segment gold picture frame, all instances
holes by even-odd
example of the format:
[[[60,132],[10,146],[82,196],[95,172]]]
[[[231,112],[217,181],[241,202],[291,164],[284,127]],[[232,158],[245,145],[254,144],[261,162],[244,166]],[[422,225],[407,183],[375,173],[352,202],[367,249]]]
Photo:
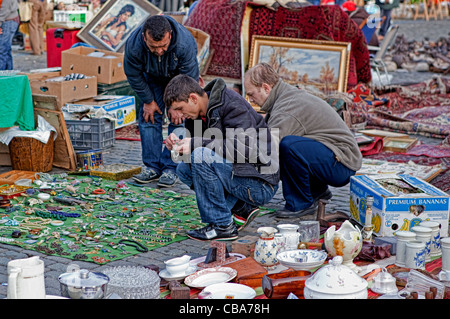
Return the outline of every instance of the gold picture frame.
[[[419,139],[413,138],[388,138],[384,139],[384,144],[383,151],[402,152],[406,152],[415,145],[417,144],[418,140]]]
[[[347,88],[348,73],[351,45],[351,43],[345,42],[313,40],[306,39],[290,38],[267,36],[256,36],[252,38],[250,55],[249,60],[249,68],[259,63],[264,62],[268,63],[277,71],[284,81],[294,85],[302,84],[308,86],[312,86],[323,93],[328,94],[335,92],[346,92]]]
[[[160,9],[146,0],[108,0],[97,14],[78,32],[77,36],[86,43],[100,49],[104,49],[116,52],[123,52],[125,47],[125,43],[132,31],[139,27],[149,16],[162,14]],[[121,15],[126,15],[121,27],[115,25],[112,33],[108,31],[114,18],[120,19]]]

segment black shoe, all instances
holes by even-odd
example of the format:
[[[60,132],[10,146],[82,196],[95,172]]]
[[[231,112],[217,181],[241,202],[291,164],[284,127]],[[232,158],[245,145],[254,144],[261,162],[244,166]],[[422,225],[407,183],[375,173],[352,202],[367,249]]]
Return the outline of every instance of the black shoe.
[[[234,222],[232,222],[226,226],[222,226],[214,225],[210,224],[202,228],[190,231],[187,232],[187,236],[193,239],[203,241],[215,240],[220,241],[230,240],[234,240],[238,238],[238,231]]]
[[[315,201],[311,206],[302,210],[297,211],[293,212],[286,209],[280,210],[276,212],[276,217],[281,218],[293,218],[300,217],[311,214],[315,213],[318,207],[318,201]]]
[[[314,200],[318,202],[321,199],[329,200],[331,199],[333,195],[331,191],[327,188],[327,190],[318,196],[318,197]]]
[[[249,204],[241,201],[239,201],[237,205],[231,210],[233,219],[237,227],[238,231],[242,230],[243,229],[258,215],[260,211],[258,207]],[[236,208],[236,206],[239,206],[239,208]]]

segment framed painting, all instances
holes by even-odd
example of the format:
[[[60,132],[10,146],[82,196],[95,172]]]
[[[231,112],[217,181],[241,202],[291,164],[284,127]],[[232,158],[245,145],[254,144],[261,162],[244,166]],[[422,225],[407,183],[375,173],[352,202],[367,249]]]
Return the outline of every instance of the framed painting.
[[[104,49],[116,52],[123,52],[125,43],[131,32],[141,25],[149,16],[163,13],[160,9],[146,0],[110,0],[104,4],[99,12],[78,32],[77,36],[85,42],[99,49]]]
[[[346,42],[325,41],[267,36],[254,36],[252,39],[249,61],[249,68],[259,63],[264,62],[270,64],[278,73],[284,81],[293,85],[297,85],[301,84],[319,91],[325,94],[329,94],[335,92],[345,92],[347,88],[348,72],[351,44]]]

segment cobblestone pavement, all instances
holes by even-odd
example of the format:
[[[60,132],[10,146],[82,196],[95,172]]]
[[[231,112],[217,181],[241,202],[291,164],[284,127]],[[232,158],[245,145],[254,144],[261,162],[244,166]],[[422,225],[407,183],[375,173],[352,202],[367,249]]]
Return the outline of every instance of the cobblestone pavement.
[[[123,259],[118,261],[114,261],[102,266],[94,263],[80,261],[74,262],[82,268],[101,272],[105,267],[120,266],[137,266],[156,265],[163,269],[165,260],[188,253],[193,257],[205,256],[210,244],[188,239],[170,245]],[[24,249],[16,246],[0,244],[0,298],[5,298],[7,293],[7,263],[13,259],[25,258],[37,255],[45,262],[45,274],[46,294],[51,295],[60,295],[60,288],[58,280],[58,276],[66,271],[68,265],[73,264],[72,260],[62,257],[48,256],[38,252]],[[117,140],[112,148],[103,150],[103,160],[105,164],[121,163],[141,165],[141,157],[140,142]],[[400,33],[404,33],[418,40],[427,35],[432,39],[438,34],[445,35],[450,29],[450,21],[422,21],[398,20],[401,27]],[[311,215],[300,218],[278,220],[272,213],[262,216],[258,216],[247,228],[240,232],[240,236],[250,235],[255,236],[257,228],[261,226],[275,226],[281,223],[297,223],[302,219],[315,219],[317,215]],[[46,67],[46,56],[33,56],[27,51],[13,50],[15,68],[24,71]],[[349,214],[349,185],[339,188],[330,188],[334,196],[326,207],[326,212],[342,211]],[[431,78],[432,73],[394,72],[393,84],[409,83],[415,83]],[[280,189],[267,207],[279,209],[284,206],[284,200]],[[193,194],[193,192],[180,182],[171,189],[176,192]],[[439,140],[419,138],[430,143],[439,143]],[[0,172],[10,171],[11,167],[0,167]],[[144,186],[158,188],[156,183]],[[61,170],[55,169],[51,173],[57,173]]]

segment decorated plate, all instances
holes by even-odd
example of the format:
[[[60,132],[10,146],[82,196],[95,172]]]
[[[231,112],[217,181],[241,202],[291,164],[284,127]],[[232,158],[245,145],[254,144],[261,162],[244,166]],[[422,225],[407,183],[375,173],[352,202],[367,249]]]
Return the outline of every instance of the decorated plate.
[[[201,270],[185,278],[184,283],[190,287],[199,288],[203,288],[210,285],[220,283],[224,283],[229,281],[233,279],[237,275],[237,271],[235,269],[228,267],[215,267],[213,268],[209,268]]]

